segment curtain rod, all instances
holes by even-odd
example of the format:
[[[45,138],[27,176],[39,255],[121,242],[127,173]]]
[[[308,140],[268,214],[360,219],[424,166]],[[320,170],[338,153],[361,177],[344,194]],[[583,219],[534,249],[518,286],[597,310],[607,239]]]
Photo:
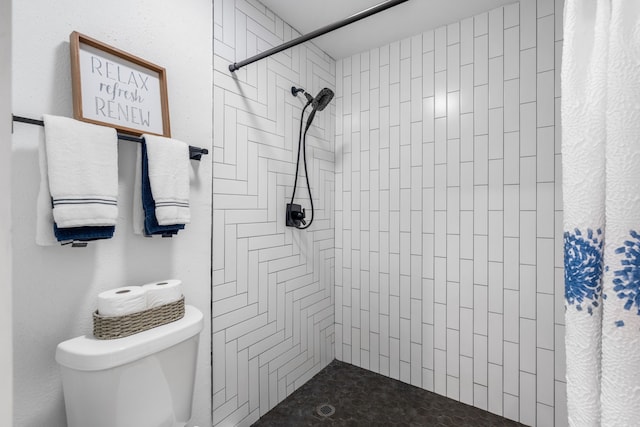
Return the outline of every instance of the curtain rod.
[[[43,120],[39,120],[20,116],[12,115],[12,121],[17,122],[40,126],[44,127],[45,125]],[[208,154],[208,149],[201,148],[199,147],[189,146],[189,151],[190,159],[195,160],[201,160],[201,156]],[[143,141],[143,138],[130,135],[124,134],[118,132],[117,135],[118,139],[121,140],[140,143]]]
[[[242,67],[280,52],[291,47],[298,45],[307,41],[355,22],[405,2],[409,0],[389,0],[367,9],[342,20],[320,28],[307,34],[258,54],[242,61],[235,63],[229,65],[229,71],[234,72]]]

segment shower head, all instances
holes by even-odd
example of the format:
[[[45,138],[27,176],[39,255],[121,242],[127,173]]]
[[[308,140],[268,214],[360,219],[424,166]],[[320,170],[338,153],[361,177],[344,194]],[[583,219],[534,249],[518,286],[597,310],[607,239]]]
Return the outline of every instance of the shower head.
[[[330,102],[334,96],[334,92],[327,88],[323,88],[314,99],[305,91],[305,95],[311,104],[312,106],[312,110],[307,120],[305,131],[309,129],[317,111],[321,111],[325,109]]]
[[[321,111],[329,104],[334,96],[334,92],[328,88],[323,88],[313,100],[312,102],[312,106],[314,110]]]
[[[334,92],[327,88],[323,88],[318,94],[315,98],[313,97],[307,92],[302,88],[298,88],[294,86],[291,87],[291,92],[293,96],[297,96],[298,93],[302,92],[307,100],[308,104],[306,105],[312,105],[312,109],[318,111],[323,111],[330,102],[334,96]]]
[[[302,88],[298,88],[294,86],[290,88],[293,96],[297,96],[298,93],[302,92],[307,100],[307,104],[305,106],[303,110],[303,116],[305,109],[310,105],[312,106],[312,110],[308,117],[306,125],[305,132],[309,129],[317,111],[321,111],[324,110],[334,97],[334,93],[331,89],[327,88],[321,89],[317,96],[314,98],[307,92]]]

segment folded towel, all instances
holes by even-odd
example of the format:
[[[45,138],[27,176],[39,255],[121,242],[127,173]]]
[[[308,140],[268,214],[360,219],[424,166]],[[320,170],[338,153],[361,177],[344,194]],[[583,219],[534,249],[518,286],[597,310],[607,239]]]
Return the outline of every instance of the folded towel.
[[[184,229],[185,224],[159,225],[156,216],[156,206],[154,198],[152,194],[150,182],[148,174],[148,160],[146,143],[143,142],[138,152],[138,165],[136,169],[136,184],[134,190],[134,232],[137,234],[143,234],[147,236],[160,235],[167,237],[177,234],[179,230]]]
[[[171,236],[177,234],[180,229],[184,229],[184,224],[165,226],[159,226],[155,214],[155,202],[152,195],[148,175],[148,158],[146,155],[146,148],[144,142],[137,147],[137,154],[134,187],[133,212],[133,228],[134,234],[143,235],[150,237],[154,235]],[[143,162],[143,147],[145,147],[144,165]],[[147,216],[145,212],[149,213]]]
[[[89,241],[112,238],[115,231],[115,226],[93,226],[81,227],[59,228],[54,222],[54,233],[57,240],[61,242],[72,241]]]
[[[133,193],[133,228],[134,234],[140,235],[144,235],[144,229],[145,215],[142,203],[142,144],[137,144],[136,157],[136,164]]]
[[[155,215],[159,225],[165,225],[186,224],[190,222],[189,198],[189,149],[188,144],[177,140],[153,135],[144,135],[146,151],[148,158],[148,177],[153,198],[155,202]]]
[[[37,197],[36,218],[36,244],[40,246],[47,246],[59,244],[54,234],[53,227],[54,222],[53,217],[51,198],[49,187],[49,183],[47,171],[48,170],[44,138],[40,138],[38,147],[39,155],[40,183],[39,192]]]
[[[38,148],[39,154],[40,184],[37,200],[36,221],[36,244],[40,246],[49,246],[58,244],[59,242],[80,241],[89,241],[110,238],[114,235],[115,226],[94,226],[63,228],[59,228],[55,223],[53,217],[53,207],[49,187],[47,158],[44,139],[40,139]]]
[[[115,226],[118,214],[117,203],[118,186],[117,157],[117,134],[114,128],[98,126],[62,117],[44,115],[49,186],[53,203],[53,217],[58,227],[62,228],[92,226]]]

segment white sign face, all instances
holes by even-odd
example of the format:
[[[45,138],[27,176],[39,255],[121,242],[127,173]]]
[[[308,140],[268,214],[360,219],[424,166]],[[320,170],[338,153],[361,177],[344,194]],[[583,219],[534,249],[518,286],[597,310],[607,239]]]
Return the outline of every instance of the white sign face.
[[[160,79],[158,73],[121,58],[80,42],[79,49],[79,62],[82,98],[82,113],[84,118],[113,125],[115,127],[136,129],[143,133],[163,134],[163,122]]]

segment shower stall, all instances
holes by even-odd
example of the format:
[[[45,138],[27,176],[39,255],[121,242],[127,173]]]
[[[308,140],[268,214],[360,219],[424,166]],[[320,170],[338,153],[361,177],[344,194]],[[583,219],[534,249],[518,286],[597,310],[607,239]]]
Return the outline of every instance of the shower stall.
[[[519,1],[429,28],[411,36],[343,57],[332,58],[310,41],[230,72],[235,63],[301,36],[296,30],[260,2],[214,1],[214,147],[214,238],[214,242],[213,385],[213,422],[251,424],[317,373],[334,358],[528,425],[566,425],[562,240],[562,210],[559,108],[563,1]],[[317,116],[306,137],[307,172],[296,171],[297,145],[305,99],[291,96],[291,85],[316,93],[323,87],[335,92],[335,99]],[[302,232],[286,225],[287,220],[309,205],[316,207],[313,225]],[[308,177],[313,199],[295,184]],[[351,36],[347,26],[342,43],[348,44]],[[221,183],[233,183],[233,197]]]

